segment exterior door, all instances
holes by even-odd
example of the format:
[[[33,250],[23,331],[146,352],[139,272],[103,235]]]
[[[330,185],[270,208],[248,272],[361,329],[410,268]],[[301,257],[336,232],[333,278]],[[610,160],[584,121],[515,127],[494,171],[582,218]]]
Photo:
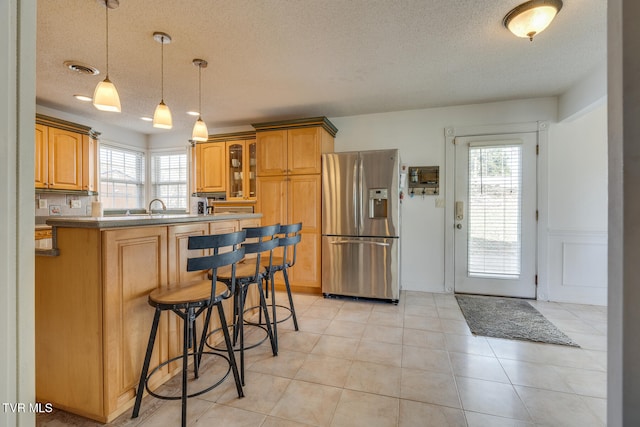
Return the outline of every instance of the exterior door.
[[[454,221],[455,227],[455,292],[529,298],[536,298],[536,157],[537,134],[533,133],[455,138],[456,165]]]

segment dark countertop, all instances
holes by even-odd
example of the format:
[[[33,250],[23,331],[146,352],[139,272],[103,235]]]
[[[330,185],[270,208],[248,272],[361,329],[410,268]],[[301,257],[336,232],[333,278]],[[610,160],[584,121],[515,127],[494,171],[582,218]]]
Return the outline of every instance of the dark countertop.
[[[251,213],[252,214],[224,213],[226,214],[206,215],[178,214],[155,214],[111,216],[95,217],[59,217],[47,219],[46,224],[53,227],[78,228],[94,228],[103,229],[129,227],[151,226],[198,222],[207,222],[244,219],[261,218],[263,214]]]

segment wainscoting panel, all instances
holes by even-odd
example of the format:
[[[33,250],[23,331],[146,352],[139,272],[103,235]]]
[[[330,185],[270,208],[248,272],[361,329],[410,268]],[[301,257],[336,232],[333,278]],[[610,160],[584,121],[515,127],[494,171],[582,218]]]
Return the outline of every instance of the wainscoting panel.
[[[550,301],[603,305],[607,305],[607,232],[589,232],[562,230],[553,230],[548,233],[548,296]]]

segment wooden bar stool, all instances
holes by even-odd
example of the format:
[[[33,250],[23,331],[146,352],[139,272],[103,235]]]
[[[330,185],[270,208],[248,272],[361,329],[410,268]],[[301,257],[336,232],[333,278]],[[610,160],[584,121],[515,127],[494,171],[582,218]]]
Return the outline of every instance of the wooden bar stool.
[[[238,246],[245,240],[246,233],[242,231],[227,234],[189,237],[188,246],[189,250],[214,250],[212,254],[187,259],[187,271],[210,271],[211,278],[155,290],[150,293],[148,303],[156,309],[137,391],[132,418],[136,418],[139,414],[144,389],[152,396],[163,399],[182,401],[182,426],[186,426],[187,398],[197,396],[207,392],[222,383],[232,370],[239,398],[244,395],[222,304],[223,300],[235,295],[236,287],[236,264],[244,257],[245,249]],[[183,350],[181,355],[163,362],[149,373],[149,367],[162,311],[172,311],[183,320]],[[194,378],[198,380],[200,362],[204,354],[215,356],[226,360],[230,368],[216,383],[196,392],[188,394],[187,389],[188,356],[193,356],[192,365]],[[180,396],[166,396],[155,393],[148,388],[149,378],[166,365],[182,358],[182,391]],[[208,334],[208,326],[214,305],[217,310],[227,349],[226,355],[210,351],[204,351],[204,342]],[[196,334],[196,318],[205,312],[206,316],[201,340],[198,346]],[[228,269],[230,273],[229,279],[224,283],[218,280],[218,271],[223,268]],[[222,247],[230,247],[231,251],[223,253],[218,252]]]
[[[279,239],[279,247],[283,247],[282,256],[273,256],[271,262],[269,263],[263,261],[263,267],[266,273],[265,278],[267,282],[266,288],[269,288],[269,280],[271,283],[271,297],[273,328],[273,333],[277,352],[277,324],[293,318],[294,327],[297,332],[299,330],[287,269],[293,267],[296,261],[297,245],[301,240],[301,233],[302,223],[294,223],[296,224],[281,225],[278,233]],[[284,277],[289,303],[289,307],[275,303],[275,289],[274,276],[277,271],[281,271]],[[283,318],[278,321],[276,311],[277,306],[290,312],[289,316]],[[290,260],[287,254],[291,255]]]
[[[271,265],[272,252],[279,244],[279,240],[275,236],[281,226],[277,224],[268,226],[243,228],[248,242],[251,238],[256,242],[250,243],[246,242],[242,244],[246,257],[242,262],[237,264],[235,276],[236,284],[236,291],[234,295],[234,345],[238,344],[236,349],[240,354],[240,376],[244,386],[244,351],[258,346],[268,338],[271,344],[273,355],[277,356],[277,345],[273,335],[265,297],[261,284],[265,273],[263,263]],[[257,325],[264,328],[266,333],[265,338],[258,342],[250,345],[245,345],[244,328],[245,324],[244,313],[257,307],[246,308],[245,304],[249,288],[253,283],[257,286],[260,298],[260,312],[267,320],[264,325]],[[231,282],[232,276],[232,270],[228,267],[218,271],[218,280],[225,283]],[[215,350],[221,350],[215,347],[209,347]],[[248,257],[252,254],[256,257]],[[209,345],[205,339],[205,345]]]

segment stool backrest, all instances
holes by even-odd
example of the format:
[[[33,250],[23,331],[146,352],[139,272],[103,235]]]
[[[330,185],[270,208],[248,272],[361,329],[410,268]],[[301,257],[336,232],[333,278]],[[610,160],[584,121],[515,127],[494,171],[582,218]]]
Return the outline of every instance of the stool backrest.
[[[281,225],[279,233],[280,237],[280,247],[283,247],[283,263],[288,264],[288,268],[294,265],[296,260],[297,245],[301,240],[301,236],[300,232],[302,227],[302,223],[300,222],[298,223],[285,225]],[[291,259],[291,263],[287,261],[287,254],[289,246],[293,246],[293,251]]]
[[[271,266],[272,262],[273,249],[279,246],[279,240],[276,235],[280,229],[280,224],[259,227],[253,227],[243,228],[243,231],[246,231],[247,235],[247,239],[254,239],[254,242],[246,242],[241,245],[245,250],[245,255],[256,254],[256,269],[254,277],[257,278],[262,271],[260,265],[261,257],[267,255],[265,252],[268,252],[269,260],[269,266]]]
[[[217,272],[218,268],[230,265],[232,266],[232,273],[230,287],[231,294],[235,291],[235,281],[236,263],[243,259],[245,253],[245,249],[239,246],[246,238],[246,231],[239,231],[231,233],[213,235],[197,236],[189,236],[188,241],[188,249],[212,249],[215,254],[197,257],[192,257],[187,259],[187,271],[198,271],[211,270],[212,284],[212,296],[216,296]],[[230,247],[232,251],[222,253],[218,252],[220,248]]]

